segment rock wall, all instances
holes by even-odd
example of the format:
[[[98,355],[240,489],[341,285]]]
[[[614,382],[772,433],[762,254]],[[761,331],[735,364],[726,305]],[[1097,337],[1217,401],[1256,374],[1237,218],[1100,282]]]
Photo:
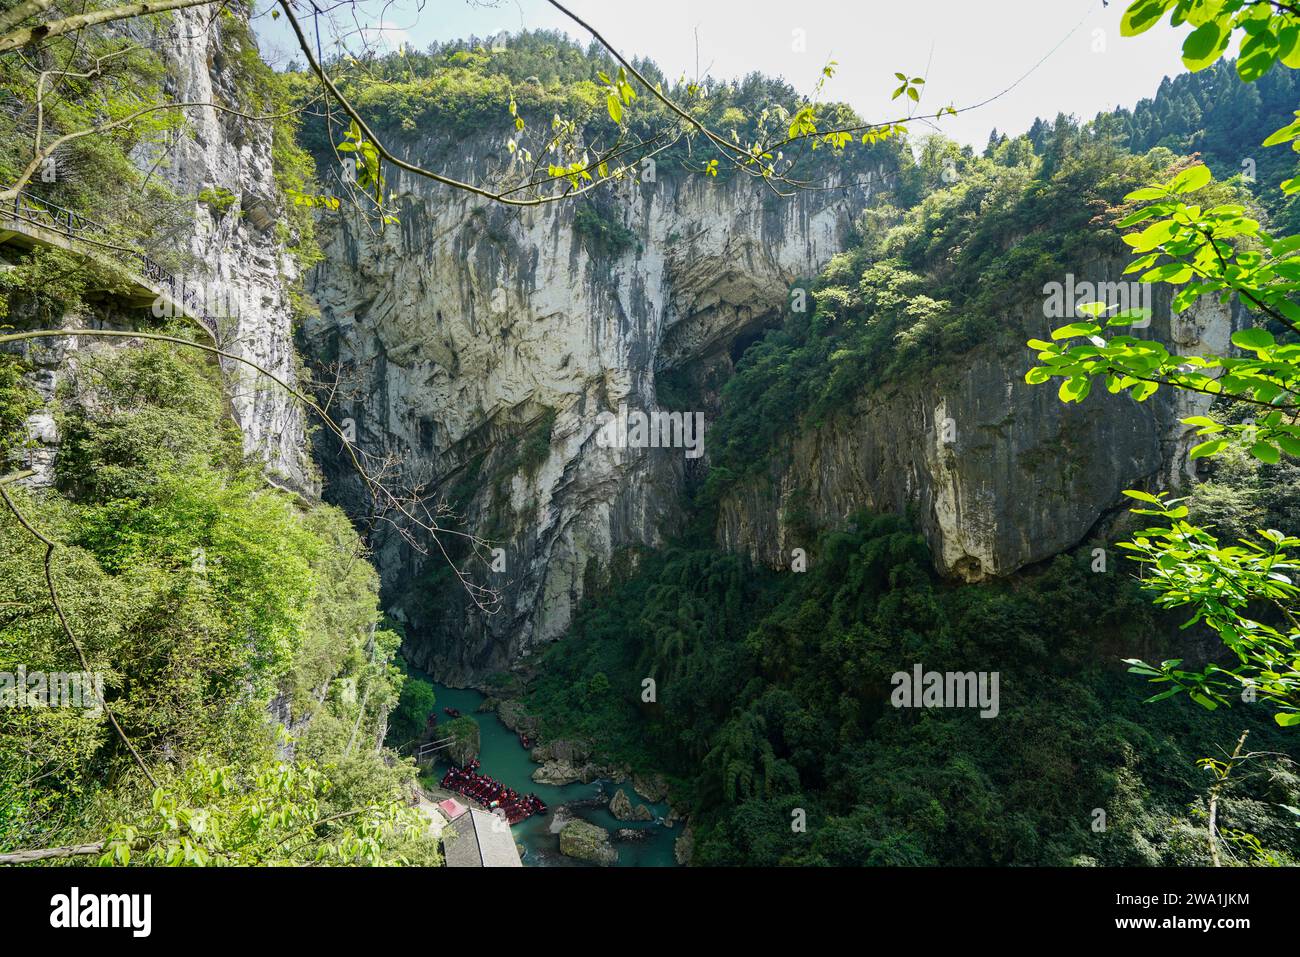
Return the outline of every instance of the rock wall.
[[[600,568],[621,545],[658,543],[680,517],[680,488],[689,463],[682,450],[598,448],[599,413],[658,409],[655,377],[690,360],[725,355],[734,341],[780,313],[794,281],[815,274],[838,249],[869,195],[862,188],[809,192],[781,202],[762,184],[661,174],[652,182],[638,181],[594,206],[628,233],[627,249],[602,248],[574,226],[582,202],[513,209],[403,174],[388,184],[403,197],[399,224],[377,231],[344,216],[324,244],[327,259],[308,279],[321,316],[304,326],[303,352],[350,371],[334,413],[351,421],[359,449],[396,463],[395,478],[455,504],[464,524],[503,548],[504,570],[487,575],[503,599],[498,613],[487,616],[466,601],[426,608],[441,557],[429,558],[383,523],[375,526],[371,539],[394,615],[408,624],[408,656],[448,681],[468,681],[501,668],[566,631],[591,561]],[[454,175],[475,176],[481,159],[501,152],[504,136],[463,144],[427,139],[410,153]],[[362,516],[369,502],[356,477],[340,465],[337,440],[320,447],[329,494]]]
[[[275,231],[275,211],[281,202],[272,168],[272,135],[269,126],[216,108],[238,106],[238,69],[232,55],[247,35],[241,28],[232,37],[230,21],[205,9],[181,9],[157,26],[128,20],[121,29],[139,44],[158,51],[167,63],[167,94],[177,102],[217,104],[186,109],[187,127],[166,149],[142,149],[132,159],[140,169],[165,182],[178,197],[193,199],[193,226],[175,239],[187,253],[188,268],[176,278],[207,301],[219,305],[217,320],[221,348],[257,364],[290,384],[299,380],[289,290],[296,276],[296,263]],[[243,363],[221,359],[233,416],[241,427],[246,452],[265,460],[269,478],[310,497],[319,493],[319,479],[310,458],[302,412],[294,398]],[[37,370],[31,378],[47,404],[54,397],[62,371],[75,362],[78,350],[120,347],[120,341],[84,340],[43,340],[22,349]],[[9,320],[18,327],[63,327],[140,328],[149,321],[109,297],[68,316],[12,315]],[[37,472],[28,484],[48,485],[60,438],[49,404],[28,421],[34,444],[24,464]],[[221,217],[196,200],[202,190],[228,189],[235,199]]]
[[[223,347],[293,384],[299,379],[289,290],[297,275],[296,259],[287,252],[275,228],[283,200],[274,180],[271,127],[210,106],[186,110],[189,130],[163,158],[162,173],[177,194],[197,197],[203,189],[226,189],[234,196],[234,203],[219,217],[207,205],[195,204],[194,228],[184,239],[194,264],[190,280],[232,315],[218,319]],[[281,484],[312,495],[320,491],[309,455],[302,410],[291,396],[242,363],[223,361],[233,411],[244,435],[246,451],[264,458],[269,475]],[[242,29],[236,32],[209,9],[179,9],[161,44],[169,64],[170,94],[179,102],[209,103],[238,109],[238,44],[251,41]],[[142,157],[142,166],[156,158]]]
[[[941,573],[970,581],[1009,574],[1078,544],[1106,513],[1121,503],[1123,488],[1173,485],[1187,465],[1193,429],[1178,420],[1207,411],[1210,397],[1162,390],[1143,404],[1097,387],[1081,405],[1060,402],[1055,382],[1031,387],[1023,378],[1035,355],[1021,344],[1030,337],[1044,338],[1063,321],[1046,319],[1040,302],[1014,304],[1005,319],[1015,331],[1009,346],[985,348],[908,382],[868,391],[821,429],[793,432],[761,474],[744,482],[722,500],[716,537],[724,548],[742,550],[771,567],[789,567],[794,548],[809,549],[813,532],[835,526],[860,509],[911,513],[929,542]],[[1167,291],[1155,288],[1151,326],[1142,332],[1187,355],[1225,350],[1238,318],[1229,307],[1205,299],[1180,316],[1170,314]],[[1123,260],[1084,264],[1078,276],[1094,283],[1120,280]]]

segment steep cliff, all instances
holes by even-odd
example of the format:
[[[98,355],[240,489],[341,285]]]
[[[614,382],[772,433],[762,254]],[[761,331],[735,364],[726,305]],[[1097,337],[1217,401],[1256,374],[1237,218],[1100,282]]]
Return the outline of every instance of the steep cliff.
[[[193,266],[190,280],[212,300],[224,304],[229,315],[220,320],[223,347],[293,384],[299,371],[293,341],[293,310],[290,293],[299,266],[276,228],[286,201],[276,184],[272,126],[228,111],[242,108],[246,98],[241,88],[252,81],[246,73],[258,54],[242,14],[213,17],[207,10],[182,9],[161,45],[174,79],[173,95],[179,102],[212,103],[229,108],[223,111],[209,106],[187,110],[188,130],[160,160],[167,180],[179,195],[199,197],[205,190],[230,193],[231,205],[219,211],[208,205],[196,204],[193,230],[185,239]],[[244,435],[246,449],[265,458],[270,476],[297,490],[314,493],[318,486],[306,444],[303,414],[295,399],[242,363],[226,362],[232,409]]]
[[[864,392],[821,427],[798,431],[786,438],[763,472],[726,493],[719,506],[718,542],[773,567],[789,567],[794,549],[807,549],[812,537],[863,509],[911,514],[929,543],[941,573],[969,581],[1007,575],[1078,544],[1105,514],[1120,504],[1122,490],[1152,483],[1164,488],[1177,482],[1194,430],[1179,419],[1206,412],[1211,397],[1165,392],[1142,404],[1127,394],[1096,394],[1080,405],[1060,403],[1054,389],[1028,385],[1023,377],[1034,356],[1023,348],[984,347],[938,370]],[[1230,307],[1204,301],[1181,315],[1171,315],[1167,291],[1155,290],[1154,315],[1144,334],[1188,355],[1226,351],[1235,320]],[[1020,332],[1019,340],[1047,336],[1052,326],[1038,301],[1007,305],[1005,322]],[[1119,280],[1124,262],[1115,260],[1085,264],[1079,281],[1110,283]]]
[[[702,460],[676,449],[608,448],[598,439],[603,416],[624,409],[651,412],[681,400],[711,420],[719,407],[718,389],[750,342],[790,312],[792,284],[821,270],[878,198],[868,189],[803,193],[778,201],[750,183],[664,175],[599,201],[517,210],[409,178],[400,179],[401,222],[380,232],[342,216],[326,235],[326,260],[309,278],[321,315],[304,326],[303,349],[315,359],[347,370],[335,413],[353,424],[358,447],[393,464],[401,482],[448,506],[447,527],[486,539],[482,562],[453,547],[452,559],[502,598],[495,614],[473,606],[435,548],[431,557],[383,522],[374,524],[372,539],[393,614],[408,624],[410,659],[450,680],[469,681],[500,670],[566,631],[577,603],[621,547],[658,544],[683,527],[685,480],[712,465],[706,420]],[[862,509],[910,514],[928,541],[942,574],[970,581],[1008,575],[1078,544],[1119,503],[1121,490],[1151,481],[1167,486],[1185,466],[1188,430],[1178,419],[1206,410],[1206,402],[1161,393],[1147,404],[1101,393],[1082,405],[1062,405],[1052,390],[1025,384],[1026,339],[1050,333],[1044,294],[1006,296],[981,345],[949,352],[907,375],[864,384],[835,412],[810,422],[796,406],[774,449],[718,498],[717,542],[775,568],[789,565],[794,551]],[[1155,289],[1148,334],[1186,352],[1223,349],[1234,326],[1230,308],[1205,305],[1172,317],[1166,292]],[[1107,286],[1127,281],[1111,236],[1058,254],[1047,273]],[[485,134],[467,143],[426,136],[414,155],[451,157],[450,171],[469,177],[496,142]],[[367,499],[330,439],[320,450],[335,498],[361,518]],[[968,245],[1032,250],[994,222]],[[951,277],[963,242],[953,239],[927,271]],[[584,225],[599,216],[605,234],[624,237],[618,249],[594,241]],[[1066,184],[1056,189],[1072,206],[1085,207]],[[977,187],[961,202],[985,203]],[[1027,190],[1010,207],[1035,202]],[[1054,241],[1036,224],[1040,245]]]
[[[215,325],[220,346],[293,384],[298,378],[298,363],[294,349],[291,292],[298,266],[277,225],[285,202],[276,183],[270,124],[251,118],[246,100],[250,64],[257,62],[254,44],[242,15],[183,9],[159,26],[129,20],[119,32],[163,62],[165,93],[172,101],[203,105],[185,108],[184,121],[165,143],[139,142],[127,157],[138,171],[138,189],[157,182],[167,190],[181,228],[158,239],[178,267],[170,282],[194,297]],[[275,482],[312,496],[320,491],[305,436],[303,413],[294,398],[243,363],[221,359],[231,412],[243,433],[245,452],[262,459]],[[63,374],[75,368],[78,349],[116,348],[104,340],[50,339],[22,348],[35,371],[31,378],[47,405],[32,416],[29,429],[34,445],[26,451],[27,466],[37,471],[28,484],[48,485],[60,438],[51,406]],[[147,302],[113,292],[116,280],[110,279],[70,309],[56,315],[40,296],[15,296],[7,320],[18,327],[102,327],[128,330],[155,327]],[[83,161],[67,163],[62,178],[106,175]],[[138,262],[111,249],[98,255],[140,273]],[[72,241],[73,250],[96,252],[98,246]],[[213,204],[213,197],[228,197],[228,202]],[[93,189],[93,183],[82,182],[76,188]]]
[[[327,259],[309,278],[321,315],[304,326],[304,352],[350,371],[336,415],[353,421],[358,446],[377,456],[393,455],[405,481],[451,503],[463,524],[505,552],[486,582],[501,591],[501,611],[489,616],[471,608],[457,590],[436,585],[441,556],[426,558],[384,525],[377,525],[371,540],[396,614],[411,626],[410,658],[451,680],[467,680],[503,668],[534,647],[562,635],[585,588],[584,577],[623,545],[658,543],[679,522],[682,478],[690,462],[682,449],[602,448],[596,439],[602,413],[658,410],[656,378],[686,362],[711,357],[726,362],[733,343],[782,311],[794,281],[814,274],[840,246],[870,192],[862,188],[810,192],[782,202],[761,184],[662,174],[602,200],[512,210],[408,176],[389,185],[404,196],[399,224],[378,234],[344,217],[322,243]],[[477,158],[500,150],[499,137],[455,145],[430,137],[413,154],[442,158],[442,168],[471,174]],[[320,449],[332,493],[354,510],[365,508],[358,482],[337,467],[337,442]],[[582,228],[581,217],[598,217],[621,241],[615,249]]]

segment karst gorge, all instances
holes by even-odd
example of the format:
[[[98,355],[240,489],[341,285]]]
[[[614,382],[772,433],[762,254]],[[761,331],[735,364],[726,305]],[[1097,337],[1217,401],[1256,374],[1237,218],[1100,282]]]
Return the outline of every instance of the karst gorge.
[[[486,35],[417,32],[438,6],[411,10],[398,43],[384,14],[361,3],[9,0],[0,27],[0,863],[46,868],[199,865],[810,867],[1287,867],[1300,859],[1300,664],[1293,565],[1300,531],[1300,214],[1296,211],[1300,12],[1253,0],[1144,0],[1068,10],[1051,27],[1081,46],[1104,25],[1112,48],[1172,35],[1182,52],[1156,85],[1133,81],[1122,104],[1080,117],[1070,107],[972,144],[944,130],[977,108],[849,31],[808,77],[671,75],[644,51],[608,39],[619,10],[538,3],[537,21]],[[850,61],[869,60],[884,106],[865,114],[836,79]],[[1032,15],[1013,2],[989,23]]]

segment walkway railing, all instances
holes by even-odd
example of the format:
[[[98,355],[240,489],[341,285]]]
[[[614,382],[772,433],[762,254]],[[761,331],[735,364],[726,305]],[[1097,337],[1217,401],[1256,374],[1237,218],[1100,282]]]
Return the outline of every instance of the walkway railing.
[[[75,211],[65,208],[22,190],[13,202],[12,208],[3,208],[4,217],[15,224],[26,223],[55,232],[73,239],[103,242],[96,237],[108,237],[109,231],[105,226]],[[215,341],[218,333],[216,319],[207,313],[198,292],[144,253],[111,247],[114,251],[130,257],[139,265],[140,274],[147,280],[165,289],[172,301],[180,305],[189,317],[201,323]]]

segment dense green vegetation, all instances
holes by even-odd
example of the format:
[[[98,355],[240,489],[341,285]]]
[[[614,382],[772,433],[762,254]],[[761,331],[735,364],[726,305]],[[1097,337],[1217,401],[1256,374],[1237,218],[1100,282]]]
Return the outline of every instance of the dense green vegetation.
[[[1293,71],[1276,66],[1252,84],[1242,83],[1232,60],[1221,60],[1202,72],[1181,74],[1164,80],[1154,97],[1140,100],[1132,110],[1119,107],[1094,119],[1096,128],[1136,154],[1161,145],[1180,155],[1198,154],[1220,180],[1253,173],[1253,193],[1274,213],[1277,227],[1289,232],[1297,230],[1293,205],[1277,192],[1279,184],[1296,173],[1296,156],[1284,146],[1263,147],[1263,143],[1300,102],[1300,85]],[[1029,130],[1030,140],[1041,150],[1052,133],[1052,128],[1041,121]]]
[[[861,242],[834,259],[813,286],[814,307],[791,315],[742,355],[711,433],[710,473],[694,507],[698,535],[667,549],[632,555],[586,603],[569,635],[546,654],[528,700],[550,737],[585,737],[632,767],[665,769],[692,813],[696,864],[1209,864],[1206,755],[1223,756],[1249,728],[1252,747],[1280,756],[1220,805],[1219,836],[1238,863],[1300,863],[1294,744],[1265,709],[1242,706],[1206,711],[1184,696],[1143,704],[1144,680],[1124,672],[1122,657],[1187,658],[1203,664],[1210,647],[1175,637],[1182,618],[1153,610],[1127,565],[1096,571],[1089,551],[1063,556],[1008,583],[958,586],[937,581],[926,547],[903,518],[861,516],[847,528],[822,535],[804,574],[763,570],[711,547],[713,496],[767,461],[781,434],[815,426],[866,390],[956,363],[983,343],[1004,349],[1023,338],[1011,304],[1040,302],[1042,285],[1090,258],[1123,255],[1115,227],[1131,190],[1159,174],[1186,166],[1173,150],[1212,149],[1225,168],[1242,132],[1269,124],[1253,100],[1203,117],[1174,117],[1176,101],[1195,92],[1209,99],[1221,76],[1166,84],[1153,102],[1085,124],[1063,117],[1014,139],[995,135],[982,158],[933,138],[900,177],[895,208],[876,208],[860,223]],[[1214,523],[1223,537],[1260,527],[1293,527],[1297,500],[1290,461],[1259,462],[1237,456],[1220,462],[1188,501],[1193,517]],[[961,709],[908,710],[890,707],[891,676],[919,664],[934,671],[994,671],[1000,674],[1001,711],[993,721]],[[1246,182],[1208,186],[1203,202],[1255,205]],[[1274,181],[1295,171],[1292,153],[1261,154],[1259,179]],[[642,696],[646,677],[656,680],[656,701]],[[1287,80],[1261,95],[1285,98]]]
[[[375,748],[387,711],[397,703],[401,674],[391,665],[398,635],[377,626],[377,577],[344,514],[328,505],[303,506],[264,485],[257,462],[244,460],[238,431],[228,420],[216,367],[166,346],[105,350],[81,361],[63,389],[58,411],[63,440],[54,489],[41,493],[9,491],[30,522],[58,544],[52,567],[63,610],[92,667],[104,676],[104,697],[121,727],[163,788],[165,805],[220,798],[205,819],[228,815],[230,832],[215,846],[212,835],[161,820],[134,762],[99,709],[0,709],[4,800],[0,849],[99,839],[127,828],[145,861],[165,859],[172,844],[225,863],[284,860],[284,834],[235,822],[283,793],[260,793],[267,781],[280,781],[302,813],[308,796],[320,817],[371,807],[387,815],[414,778],[414,770]],[[54,613],[42,572],[43,547],[6,511],[0,519],[0,671],[81,672],[80,661]],[[434,859],[432,847],[391,841],[357,857],[330,855],[336,860]],[[339,834],[356,850],[354,827],[375,826],[371,816],[314,832],[309,857]],[[277,739],[273,711],[291,728],[293,765],[279,769],[287,741]],[[30,397],[8,388],[0,422],[30,406]],[[230,776],[215,796],[207,777],[192,777],[200,764]]]
[[[779,437],[799,425],[814,426],[866,389],[949,365],[978,345],[1006,346],[1023,338],[1014,305],[1041,301],[1043,285],[1091,258],[1119,256],[1124,250],[1115,227],[1126,193],[1177,164],[1179,154],[1200,150],[1227,178],[1211,198],[1273,208],[1286,225],[1291,203],[1275,204],[1277,182],[1296,173],[1296,155],[1283,146],[1254,148],[1278,125],[1272,111],[1294,97],[1291,72],[1277,69],[1249,87],[1240,82],[1230,61],[1164,83],[1154,98],[1083,123],[1062,115],[1053,124],[1038,120],[1027,134],[1013,138],[995,132],[981,157],[936,137],[924,143],[915,165],[903,168],[894,192],[898,206],[869,209],[858,226],[861,241],[833,259],[812,287],[814,303],[805,311],[787,314],[782,326],[748,349],[727,387],[722,420],[713,428],[711,488],[716,492],[764,462]],[[1256,160],[1256,182],[1241,181],[1243,148]],[[1206,109],[1184,109],[1201,102]]]
[[[1166,150],[1137,158],[1095,139],[1082,137],[1061,146],[1061,155],[1040,156],[1024,137],[1000,144],[988,157],[967,157],[939,140],[930,141],[915,172],[925,198],[903,213],[888,206],[867,211],[859,228],[864,240],[834,258],[813,286],[813,302],[805,312],[790,312],[783,325],[746,351],[725,389],[722,418],[712,429],[712,488],[716,491],[765,461],[778,437],[795,428],[816,425],[868,388],[956,363],[957,358],[979,345],[1004,346],[1021,340],[1019,315],[1041,299],[1043,284],[1096,256],[1118,253],[1120,247],[1105,213],[1140,179],[1174,159]]]
[[[405,679],[402,684],[398,702],[390,718],[386,741],[390,747],[399,749],[409,745],[424,733],[429,716],[436,711],[436,696],[432,684],[423,678],[411,673],[404,666]]]
[[[469,135],[501,132],[503,142],[512,130],[512,102],[520,118],[544,132],[535,151],[541,157],[555,117],[574,120],[588,143],[614,143],[620,136],[619,126],[606,111],[606,94],[600,74],[615,75],[619,66],[596,44],[586,48],[554,31],[523,31],[498,40],[474,39],[433,44],[425,51],[405,51],[332,63],[343,72],[340,87],[377,131],[408,143],[420,137],[454,141]],[[649,83],[661,85],[666,94],[724,137],[735,133],[738,142],[747,143],[764,134],[785,134],[791,119],[807,101],[787,82],[755,73],[732,83],[703,80],[700,85],[666,77],[652,61],[632,61]],[[659,169],[702,169],[704,164],[685,141],[668,144],[679,121],[643,91],[621,141],[649,143]],[[897,141],[856,148],[837,158],[832,167],[852,171],[884,165],[891,169],[907,160]],[[341,128],[311,107],[301,140],[320,163],[332,163]],[[861,122],[846,105],[824,103],[820,117],[826,129]],[[811,140],[789,148],[786,159],[797,159],[803,172],[813,171]],[[718,175],[729,175],[724,163]]]
[[[531,701],[550,736],[585,736],[636,767],[660,767],[675,775],[692,811],[697,864],[1205,864],[1208,860],[1203,817],[1206,779],[1194,762],[1252,727],[1259,749],[1289,747],[1261,714],[1221,712],[1206,718],[1187,700],[1142,706],[1139,681],[1116,667],[1121,650],[1147,646],[1158,623],[1125,572],[1093,573],[1086,557],[1063,556],[1019,584],[948,587],[935,580],[925,545],[899,518],[862,517],[853,529],[825,535],[804,574],[766,572],[706,547],[682,546],[642,556],[636,571],[619,577],[583,611],[569,636],[546,654]],[[902,710],[890,707],[890,676],[918,664],[937,671],[999,671],[1001,710],[996,720],[960,709]],[[1300,795],[1300,779],[1280,767],[1265,790],[1228,804],[1224,826],[1252,833],[1293,864],[1298,850],[1293,817],[1284,809]],[[657,704],[641,704],[642,680],[657,680]],[[791,828],[796,808],[807,812],[807,833]],[[1106,830],[1093,831],[1095,808],[1106,811]]]

